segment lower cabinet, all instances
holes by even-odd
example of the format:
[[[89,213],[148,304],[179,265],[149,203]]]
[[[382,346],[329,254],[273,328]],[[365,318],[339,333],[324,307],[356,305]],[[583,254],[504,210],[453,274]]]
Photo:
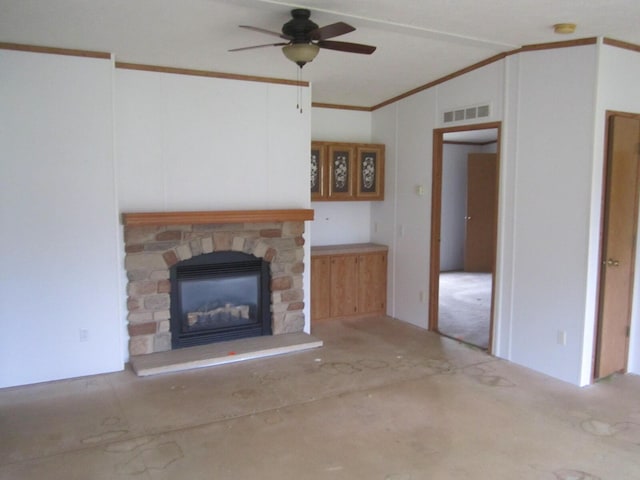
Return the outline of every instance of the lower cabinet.
[[[311,256],[311,319],[322,319],[331,317],[331,293],[329,287],[331,271],[330,268],[330,256],[321,256],[317,257]]]
[[[364,252],[359,252],[357,246],[338,246],[334,247],[312,247],[311,266],[311,316],[313,320],[359,315],[386,314],[386,296],[387,252],[386,247],[378,246],[378,250],[370,251],[372,247],[366,248]],[[318,254],[314,254],[315,249],[323,249]]]
[[[358,256],[354,255],[345,255],[343,256],[332,256],[330,264],[329,291],[330,291],[330,316],[335,317],[355,314],[358,313],[358,293],[359,287]]]
[[[387,271],[387,252],[375,254],[359,255],[358,260],[358,314],[386,314],[386,299],[387,287],[386,283]]]

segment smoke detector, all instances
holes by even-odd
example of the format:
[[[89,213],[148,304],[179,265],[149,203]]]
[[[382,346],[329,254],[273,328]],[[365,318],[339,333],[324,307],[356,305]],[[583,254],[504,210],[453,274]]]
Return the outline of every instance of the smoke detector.
[[[558,23],[553,26],[555,34],[572,34],[575,32],[576,28],[576,24],[574,23]]]

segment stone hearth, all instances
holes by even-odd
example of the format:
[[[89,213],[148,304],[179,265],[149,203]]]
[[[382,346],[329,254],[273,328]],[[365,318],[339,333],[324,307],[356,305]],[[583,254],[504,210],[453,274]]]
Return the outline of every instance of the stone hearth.
[[[135,213],[123,215],[126,257],[125,266],[127,274],[129,353],[133,356],[171,350],[169,268],[180,261],[215,251],[238,251],[254,255],[270,263],[272,331],[274,335],[303,331],[305,322],[303,282],[304,262],[304,221],[313,219],[313,210],[262,210],[258,211]]]

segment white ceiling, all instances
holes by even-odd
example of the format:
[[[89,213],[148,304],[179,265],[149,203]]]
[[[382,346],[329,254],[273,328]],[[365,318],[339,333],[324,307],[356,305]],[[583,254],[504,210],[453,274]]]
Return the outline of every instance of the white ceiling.
[[[316,59],[302,69],[302,79],[312,82],[314,102],[362,106],[372,106],[494,55],[525,45],[599,36],[640,44],[640,0],[300,0],[295,3],[267,0],[0,0],[0,41],[57,47],[114,52],[118,61],[282,78],[295,79],[297,67],[285,58],[277,46],[232,53],[228,49],[277,41],[276,37],[238,28],[241,23],[276,31],[289,19],[290,8],[305,7],[312,11],[311,19],[321,26],[340,21],[353,25],[358,30],[334,39],[378,46],[376,52],[369,56],[322,50]],[[561,22],[578,23],[576,34],[561,36],[553,33],[552,25]]]

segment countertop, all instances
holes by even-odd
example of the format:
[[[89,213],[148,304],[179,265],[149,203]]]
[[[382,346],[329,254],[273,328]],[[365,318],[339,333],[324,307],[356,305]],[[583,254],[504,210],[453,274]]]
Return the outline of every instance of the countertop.
[[[311,256],[324,256],[329,255],[352,254],[364,253],[381,252],[385,252],[389,249],[386,245],[371,243],[357,243],[355,244],[344,244],[334,245],[312,246],[311,249]]]

